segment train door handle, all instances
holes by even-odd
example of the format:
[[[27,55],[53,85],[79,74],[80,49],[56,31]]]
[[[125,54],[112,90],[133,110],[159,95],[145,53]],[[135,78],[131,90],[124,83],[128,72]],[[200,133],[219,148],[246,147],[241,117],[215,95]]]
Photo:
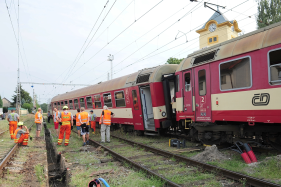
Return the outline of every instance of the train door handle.
[[[142,115],[139,116],[142,117]]]
[[[199,107],[199,104],[196,103],[196,107]]]

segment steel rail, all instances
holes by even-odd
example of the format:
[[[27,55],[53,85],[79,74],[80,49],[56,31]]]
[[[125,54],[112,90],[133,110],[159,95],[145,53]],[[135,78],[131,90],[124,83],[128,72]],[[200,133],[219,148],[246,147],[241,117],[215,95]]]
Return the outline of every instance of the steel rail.
[[[1,162],[0,165],[0,177],[3,173],[3,171],[4,169],[11,157],[13,157],[16,152],[17,151],[19,147],[18,143],[15,143],[15,144],[7,154]],[[30,131],[34,123],[29,127],[29,129]]]
[[[174,187],[180,187],[182,186],[178,184],[173,182],[166,178],[156,173],[149,169],[144,167],[137,163],[119,154],[113,151],[107,147],[91,139],[89,139],[89,142],[97,146],[101,146],[103,149],[107,151],[114,157],[118,160],[122,162],[126,162],[130,164],[136,168],[142,170],[147,174],[151,176],[157,177],[159,178],[166,183],[166,185]],[[74,131],[72,131],[76,133],[78,132]]]
[[[0,132],[0,135],[4,134],[6,132],[10,130],[8,130]]]
[[[186,163],[196,167],[200,167],[205,170],[218,174],[220,174],[230,179],[236,180],[237,181],[241,180],[245,180],[247,184],[252,185],[258,187],[281,187],[281,185],[257,178],[232,171],[226,169],[201,162],[182,156],[171,153],[160,149],[145,145],[141,143],[135,142],[124,138],[118,137],[120,136],[110,135],[113,137],[134,145],[136,145],[154,153],[159,154],[166,157],[172,157],[179,161],[182,161]]]

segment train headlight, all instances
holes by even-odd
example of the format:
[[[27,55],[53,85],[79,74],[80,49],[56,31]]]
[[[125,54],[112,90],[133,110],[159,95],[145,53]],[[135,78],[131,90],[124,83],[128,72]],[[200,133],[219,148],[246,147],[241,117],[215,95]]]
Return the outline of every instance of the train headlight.
[[[166,112],[163,111],[162,113],[162,117],[165,117],[166,116]]]

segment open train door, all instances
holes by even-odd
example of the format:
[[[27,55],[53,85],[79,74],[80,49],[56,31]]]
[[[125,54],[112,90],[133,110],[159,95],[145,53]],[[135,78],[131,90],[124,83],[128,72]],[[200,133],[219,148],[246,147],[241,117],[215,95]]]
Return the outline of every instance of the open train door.
[[[195,99],[196,121],[205,122],[211,122],[211,92],[210,77],[209,64],[205,64],[207,65],[200,66],[195,68],[194,70],[195,76],[194,74],[195,80]]]
[[[136,89],[132,89],[133,108],[132,111],[133,115],[134,127],[135,130],[144,130],[143,120],[143,116],[142,111],[140,100],[140,95],[138,87]]]

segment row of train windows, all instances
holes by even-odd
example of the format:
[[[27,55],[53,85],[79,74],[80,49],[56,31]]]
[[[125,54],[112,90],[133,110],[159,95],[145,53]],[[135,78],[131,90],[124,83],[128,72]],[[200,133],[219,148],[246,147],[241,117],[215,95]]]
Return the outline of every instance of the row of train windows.
[[[85,103],[84,98],[81,98],[79,99],[80,107],[93,108],[93,105],[95,106],[94,108],[102,108],[102,105],[100,95],[94,95],[93,98],[94,100],[92,101],[92,96],[86,97],[86,101]],[[69,100],[69,105],[68,105],[68,101],[63,101],[55,103],[54,102],[54,107],[56,107],[60,110],[65,105],[70,106],[69,107],[69,109],[75,109],[79,108],[78,99],[74,99],[74,107],[73,105],[73,101],[71,100]],[[126,105],[124,93],[123,91],[119,91],[114,93],[115,97],[115,101],[116,107],[126,107]],[[107,93],[103,94],[104,105],[105,105],[108,107],[112,107],[112,102],[111,93]],[[135,110],[138,110],[137,94],[135,89],[132,92],[134,107]]]
[[[251,87],[252,82],[251,69],[251,62],[249,57],[244,57],[246,58],[237,59],[233,61],[221,63],[219,67],[220,73],[220,86],[221,90],[227,90],[236,89],[247,88]],[[270,74],[269,81],[271,85],[281,84],[281,49],[269,52],[269,69],[270,67],[269,74]],[[199,93],[201,96],[206,94],[206,72],[203,68],[203,70],[198,71]],[[190,73],[185,73],[185,91],[191,91],[190,82]],[[179,83],[178,85],[178,91],[179,89]]]

